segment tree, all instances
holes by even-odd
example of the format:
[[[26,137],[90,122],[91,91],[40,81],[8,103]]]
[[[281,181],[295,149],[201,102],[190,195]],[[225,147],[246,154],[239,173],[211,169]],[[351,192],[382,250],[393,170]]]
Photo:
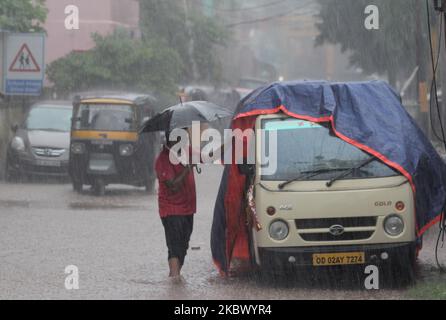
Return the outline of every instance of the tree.
[[[47,12],[45,5],[45,0],[0,0],[0,29],[1,29],[13,32],[42,32],[45,30],[42,26],[46,20]]]
[[[228,33],[219,23],[211,18],[205,16],[186,0],[140,0],[140,21],[143,39],[145,41],[151,41],[155,39],[176,51],[180,57],[182,64],[181,80],[186,82],[197,81],[204,81],[219,82],[221,75],[221,67],[217,57],[217,50],[219,46],[224,46],[228,38]]]
[[[113,34],[106,36],[96,34],[92,35],[96,46],[91,50],[84,52],[74,52],[51,63],[47,68],[48,79],[54,83],[54,90],[61,95],[66,95],[70,93],[93,89],[123,90],[153,92],[155,96],[163,98],[173,95],[176,91],[176,84],[178,80],[180,65],[178,55],[171,49],[155,41],[151,42],[143,42],[133,38],[124,30],[117,29]]]
[[[417,10],[416,2],[422,0],[376,0],[372,3],[368,0],[318,0],[321,8],[319,16],[321,22],[317,24],[320,34],[316,40],[316,45],[320,45],[326,42],[340,45],[342,51],[350,53],[350,65],[361,68],[366,75],[375,73],[387,75],[390,83],[394,85],[399,78],[406,78],[413,71],[417,64],[417,41],[416,36],[417,32],[421,32],[423,37],[423,43],[427,42],[427,23],[423,23],[421,31],[416,23],[417,15],[422,15],[421,21],[425,21],[425,12]],[[376,5],[379,9],[379,18],[380,22],[378,30],[367,30],[363,24],[367,16],[364,12],[366,7],[371,4]],[[425,45],[421,49],[427,58],[429,54]]]

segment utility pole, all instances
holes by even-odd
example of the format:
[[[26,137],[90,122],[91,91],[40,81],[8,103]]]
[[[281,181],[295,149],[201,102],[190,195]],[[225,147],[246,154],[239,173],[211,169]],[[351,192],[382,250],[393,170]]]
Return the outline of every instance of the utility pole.
[[[418,67],[419,67],[417,75],[418,91],[419,117],[419,124],[423,131],[427,134],[429,134],[429,114],[428,91],[427,79],[426,64],[427,59],[423,36],[422,15],[425,11],[423,7],[423,1],[416,1],[416,58]]]
[[[195,45],[194,40],[191,23],[189,15],[189,9],[187,0],[183,0],[184,11],[185,15],[185,22],[186,32],[189,39],[188,40],[188,52],[190,63],[191,63],[192,79],[193,82],[197,81],[199,77],[197,64],[196,63],[194,55],[194,47]]]

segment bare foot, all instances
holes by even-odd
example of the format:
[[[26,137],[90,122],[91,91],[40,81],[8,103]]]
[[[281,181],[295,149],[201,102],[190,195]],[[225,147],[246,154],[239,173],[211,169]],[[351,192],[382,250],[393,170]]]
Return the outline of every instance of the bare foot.
[[[179,275],[177,276],[173,276],[169,277],[170,282],[173,284],[180,285],[178,284],[183,284],[185,282],[185,278],[184,280],[183,276]]]

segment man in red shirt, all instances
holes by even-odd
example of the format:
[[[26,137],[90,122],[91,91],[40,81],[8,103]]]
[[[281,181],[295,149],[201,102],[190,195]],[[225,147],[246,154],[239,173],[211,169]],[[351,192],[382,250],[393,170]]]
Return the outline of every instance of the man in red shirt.
[[[163,149],[156,161],[155,168],[159,184],[159,192],[158,196],[160,216],[165,230],[166,242],[168,249],[169,277],[179,280],[181,271],[189,245],[190,238],[193,230],[193,219],[196,212],[196,190],[193,169],[193,165],[172,164],[169,157],[170,149],[176,142],[170,142],[168,134],[166,132],[167,145]]]

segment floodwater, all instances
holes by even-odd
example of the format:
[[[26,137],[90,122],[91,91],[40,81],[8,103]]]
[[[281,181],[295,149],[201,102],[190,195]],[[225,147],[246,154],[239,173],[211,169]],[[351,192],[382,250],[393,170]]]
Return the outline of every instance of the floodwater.
[[[95,197],[87,188],[81,196],[73,192],[70,185],[51,183],[0,184],[0,299],[397,299],[410,298],[411,288],[384,289],[369,291],[364,289],[364,276],[362,270],[333,270],[329,272],[303,271],[292,278],[271,279],[248,274],[223,279],[218,273],[212,262],[209,243],[214,203],[222,171],[219,166],[203,167],[203,173],[197,177],[198,197],[198,211],[189,251],[183,271],[185,280],[182,284],[173,284],[168,280],[167,257],[163,228],[158,215],[156,195],[147,195],[144,190],[123,186],[111,186],[103,198]],[[436,270],[433,249],[435,244],[436,228],[425,238],[425,247],[420,256],[418,284],[444,282],[446,278]],[[73,264],[79,269],[79,290],[69,290],[65,289],[65,267]],[[440,251],[442,261],[446,261],[446,249]]]

